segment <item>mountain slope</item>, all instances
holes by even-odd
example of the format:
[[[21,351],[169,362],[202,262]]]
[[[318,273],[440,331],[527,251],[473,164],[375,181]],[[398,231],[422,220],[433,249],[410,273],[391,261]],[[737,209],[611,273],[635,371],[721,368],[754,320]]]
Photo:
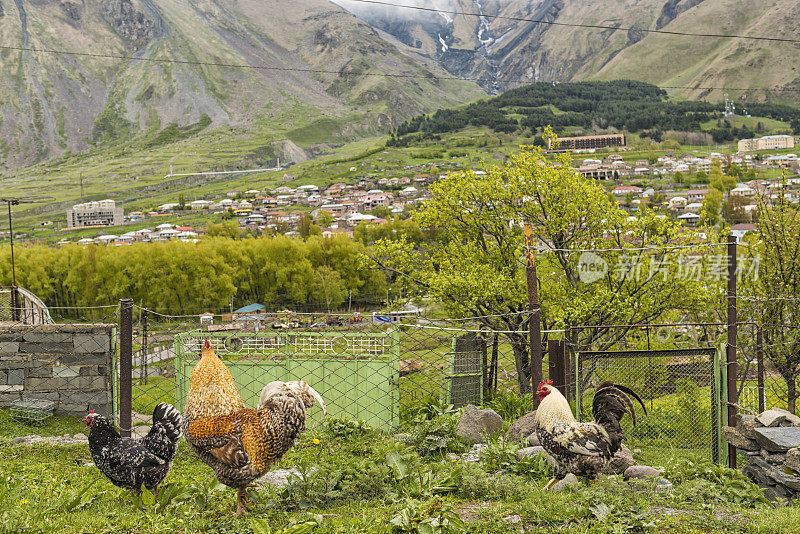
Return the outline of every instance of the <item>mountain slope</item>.
[[[87,0],[82,3],[65,0],[59,3],[0,0],[0,102],[0,167],[15,167],[69,151],[77,152],[96,142],[116,142],[140,134],[149,136],[173,123],[247,128],[260,120],[278,134],[322,120],[333,123],[327,130],[333,140],[352,138],[385,130],[411,116],[443,106],[467,101],[484,94],[474,83],[435,79],[445,74],[438,65],[325,0],[296,0],[288,7],[280,1],[230,0]],[[52,54],[48,50],[76,51],[82,54]],[[407,76],[397,80],[382,74]]]
[[[478,79],[484,88],[495,93],[536,81],[575,81],[589,79],[634,79],[671,85],[723,85],[734,87],[798,88],[796,65],[800,62],[800,47],[790,43],[661,35],[642,30],[659,30],[696,33],[714,33],[799,38],[795,23],[800,17],[800,5],[794,0],[767,0],[753,3],[734,0],[437,0],[419,0],[418,4],[442,10],[438,13],[405,9],[377,7],[352,0],[336,1],[370,23],[436,59],[449,71],[463,77]],[[746,97],[751,101],[780,98],[797,100],[797,93],[750,91]],[[723,91],[672,90],[683,96],[721,100]],[[607,26],[611,28],[592,28],[569,26],[574,24]],[[555,24],[545,24],[519,19],[541,20]],[[735,96],[744,96],[743,91],[728,91]],[[480,16],[455,13],[474,13]]]

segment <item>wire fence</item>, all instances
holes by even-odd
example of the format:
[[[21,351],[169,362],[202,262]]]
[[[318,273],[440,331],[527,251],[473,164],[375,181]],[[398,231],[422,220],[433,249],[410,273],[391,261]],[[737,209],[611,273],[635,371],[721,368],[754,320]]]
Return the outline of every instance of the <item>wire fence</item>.
[[[527,351],[527,331],[491,329],[485,316],[453,320],[425,316],[418,311],[334,314],[257,310],[247,313],[185,315],[159,312],[132,305],[130,374],[120,372],[120,306],[49,308],[47,324],[29,324],[34,316],[21,314],[0,299],[0,431],[3,437],[85,435],[82,418],[90,409],[114,415],[121,422],[120,389],[127,379],[131,390],[130,430],[137,436],[149,430],[153,408],[159,402],[169,402],[182,410],[191,372],[200,355],[200,345],[207,338],[228,367],[246,404],[254,408],[261,388],[272,380],[304,379],[322,394],[329,408],[329,416],[362,421],[390,432],[432,405],[482,404],[497,390],[517,390],[519,380],[517,364],[520,351]],[[676,451],[699,458],[716,459],[720,425],[727,424],[722,415],[725,324],[711,323],[574,327],[548,333],[550,339],[563,339],[567,349],[563,360],[565,389],[581,419],[590,419],[593,388],[605,379],[629,386],[643,398],[649,414],[639,413],[635,428],[629,419],[624,424],[630,448]],[[745,322],[737,324],[738,405],[744,412],[788,405],[786,381],[769,359],[777,351],[796,351],[800,327],[785,327],[787,334],[778,338],[769,326]],[[551,355],[544,351],[544,370],[551,368]]]

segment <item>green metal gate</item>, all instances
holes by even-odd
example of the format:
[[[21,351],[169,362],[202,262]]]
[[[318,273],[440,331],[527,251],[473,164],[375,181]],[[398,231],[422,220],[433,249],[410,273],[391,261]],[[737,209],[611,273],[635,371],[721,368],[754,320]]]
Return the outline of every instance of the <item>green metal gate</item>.
[[[725,460],[726,450],[720,432],[724,414],[725,366],[720,364],[725,352],[712,347],[679,349],[578,352],[576,356],[576,416],[579,421],[591,420],[591,402],[595,386],[607,379],[630,387],[643,399],[648,410],[648,415],[637,413],[637,426],[633,426],[629,417],[622,421],[628,447],[652,451],[661,450],[675,452],[698,459],[709,459],[717,463]]]
[[[195,331],[177,335],[175,343],[176,403],[183,409],[189,385],[190,374],[199,359],[202,344],[206,338],[229,370],[246,405],[256,408],[261,388],[271,381],[304,380],[317,390],[325,401],[330,417],[362,420],[374,428],[391,430],[399,426],[399,392],[398,387],[399,335],[396,330],[378,333],[330,333],[300,332],[218,333]],[[310,413],[313,419],[321,418],[321,410],[315,406]]]

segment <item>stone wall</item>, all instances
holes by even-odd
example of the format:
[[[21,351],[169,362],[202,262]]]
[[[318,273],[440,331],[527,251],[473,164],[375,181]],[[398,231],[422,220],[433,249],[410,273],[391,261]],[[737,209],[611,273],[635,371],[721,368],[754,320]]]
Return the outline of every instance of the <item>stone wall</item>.
[[[90,325],[49,325],[0,327],[0,408],[11,408],[20,405],[20,401],[53,401],[56,415],[84,416],[91,408],[105,415],[112,415],[113,325],[94,324]]]
[[[757,415],[738,415],[737,427],[726,426],[721,429],[724,439],[737,448],[738,453],[747,459],[749,463],[742,468],[742,472],[755,483],[760,486],[765,496],[772,501],[782,500],[792,502],[800,496],[800,417],[785,410],[774,408]]]

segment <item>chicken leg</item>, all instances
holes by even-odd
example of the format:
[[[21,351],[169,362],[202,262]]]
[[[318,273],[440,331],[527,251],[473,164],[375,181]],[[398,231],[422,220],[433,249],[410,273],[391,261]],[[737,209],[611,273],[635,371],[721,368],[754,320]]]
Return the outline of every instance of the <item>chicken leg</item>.
[[[240,487],[237,492],[237,510],[234,516],[241,516],[247,512],[246,500],[247,496],[246,491],[246,487]]]

